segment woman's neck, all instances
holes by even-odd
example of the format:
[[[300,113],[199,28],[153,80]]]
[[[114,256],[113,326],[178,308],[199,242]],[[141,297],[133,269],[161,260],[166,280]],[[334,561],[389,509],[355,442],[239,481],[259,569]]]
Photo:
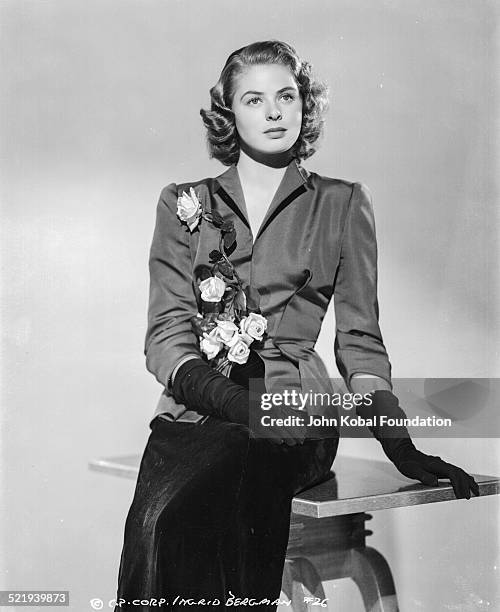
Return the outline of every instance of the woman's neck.
[[[275,155],[265,158],[261,155],[261,159],[256,159],[255,155],[250,156],[241,148],[238,162],[236,164],[240,178],[245,184],[256,184],[272,186],[279,182],[285,173],[286,169],[292,158],[289,150],[283,154]],[[268,162],[273,161],[272,165]]]

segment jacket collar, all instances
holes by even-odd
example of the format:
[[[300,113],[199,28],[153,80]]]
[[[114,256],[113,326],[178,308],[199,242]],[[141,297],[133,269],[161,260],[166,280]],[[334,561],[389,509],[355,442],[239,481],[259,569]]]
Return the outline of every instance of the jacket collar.
[[[265,215],[258,234],[254,238],[254,242],[278,214],[291,202],[302,193],[306,191],[306,185],[310,172],[301,166],[295,158],[289,164]],[[214,192],[219,193],[224,200],[250,229],[244,197],[237,168],[234,163],[225,172],[214,179]]]

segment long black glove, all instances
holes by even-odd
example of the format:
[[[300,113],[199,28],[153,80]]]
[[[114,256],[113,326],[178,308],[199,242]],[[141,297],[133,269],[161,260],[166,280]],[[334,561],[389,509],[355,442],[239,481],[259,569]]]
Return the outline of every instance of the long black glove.
[[[267,438],[276,444],[284,443],[290,446],[303,443],[306,432],[306,427],[287,425],[262,425],[261,418],[265,413],[272,418],[283,419],[294,412],[278,406],[261,414],[258,410],[250,417],[250,402],[248,389],[241,385],[234,382],[215,370],[201,359],[191,359],[180,366],[174,378],[172,389],[175,400],[200,413],[215,416],[223,420],[245,425],[251,429],[257,437]]]
[[[444,461],[439,457],[424,454],[416,449],[405,426],[390,426],[386,424],[380,424],[381,415],[397,419],[406,418],[405,412],[400,408],[398,398],[391,392],[387,390],[377,390],[370,394],[372,401],[371,405],[367,402],[357,405],[357,414],[366,420],[376,417],[376,425],[368,428],[380,443],[386,455],[403,475],[409,478],[418,480],[427,486],[438,486],[438,477],[447,478],[451,481],[456,498],[471,498],[471,490],[474,495],[479,496],[479,487],[475,480],[462,469]]]

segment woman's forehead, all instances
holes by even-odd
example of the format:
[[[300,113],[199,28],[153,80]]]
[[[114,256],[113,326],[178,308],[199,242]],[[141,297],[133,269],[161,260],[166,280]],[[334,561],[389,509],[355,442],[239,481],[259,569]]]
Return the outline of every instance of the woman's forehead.
[[[235,86],[237,90],[244,89],[250,89],[255,91],[262,91],[266,88],[278,90],[288,86],[296,88],[297,87],[294,76],[289,67],[281,64],[258,64],[245,67],[241,73],[236,78]],[[263,88],[259,90],[258,87]]]

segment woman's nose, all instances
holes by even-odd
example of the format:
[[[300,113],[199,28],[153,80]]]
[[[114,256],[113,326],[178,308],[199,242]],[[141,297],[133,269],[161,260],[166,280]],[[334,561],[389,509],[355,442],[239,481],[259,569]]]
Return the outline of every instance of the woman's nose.
[[[271,105],[267,111],[267,119],[270,120],[278,120],[282,118],[281,112],[279,108],[276,107],[276,105]]]

